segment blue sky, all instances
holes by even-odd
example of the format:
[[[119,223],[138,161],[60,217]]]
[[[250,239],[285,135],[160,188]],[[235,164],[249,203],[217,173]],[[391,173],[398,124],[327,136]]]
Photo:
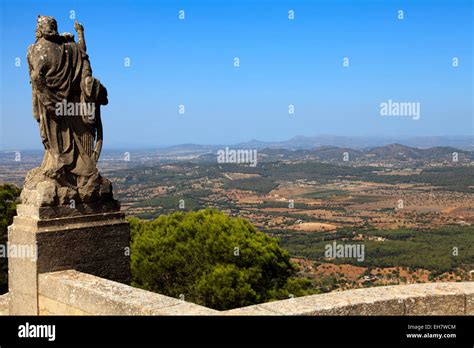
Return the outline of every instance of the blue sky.
[[[443,1],[351,1],[347,0],[309,1],[192,0],[188,1],[101,1],[1,0],[0,39],[1,73],[0,96],[0,149],[41,149],[38,128],[31,114],[31,91],[26,60],[26,48],[33,42],[37,14],[50,15],[57,19],[60,32],[74,32],[70,11],[75,11],[76,18],[84,25],[88,49],[94,74],[108,89],[110,102],[102,111],[105,133],[104,148],[171,145],[185,143],[230,144],[253,139],[270,141],[285,140],[296,135],[312,136],[317,134],[410,136],[423,135],[471,135],[473,130],[473,14],[472,1],[449,0]],[[380,103],[390,100],[420,102],[421,115],[419,120],[405,117],[382,117],[379,111]],[[233,57],[240,57],[240,68],[233,67]],[[295,115],[288,115],[288,104],[295,105]],[[452,57],[459,57],[459,67],[452,67]],[[397,10],[404,10],[404,20],[397,19]],[[178,19],[179,10],[185,10],[185,20]],[[295,14],[295,20],[287,19],[290,8]],[[21,67],[15,67],[15,57],[21,57]],[[343,67],[343,57],[349,57],[349,67]],[[180,103],[186,107],[182,116],[178,111]],[[127,56],[132,64],[129,68],[123,65]]]

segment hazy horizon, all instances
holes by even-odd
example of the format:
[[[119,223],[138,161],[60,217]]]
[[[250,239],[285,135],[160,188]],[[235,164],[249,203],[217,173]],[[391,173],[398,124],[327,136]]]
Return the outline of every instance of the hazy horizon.
[[[403,145],[410,142],[415,142],[422,143],[430,140],[437,141],[431,146],[450,146],[445,144],[453,141],[462,143],[464,147],[468,145],[474,146],[474,137],[468,134],[462,135],[443,135],[411,136],[407,135],[395,136],[365,135],[346,135],[324,134],[319,134],[310,136],[296,135],[287,139],[270,140],[254,139],[250,139],[233,143],[182,143],[158,145],[149,144],[149,145],[132,144],[117,146],[105,146],[103,151],[113,151],[126,149],[141,150],[146,150],[165,149],[173,147],[186,146],[208,146],[212,147],[221,146],[237,146],[240,144],[244,144],[256,142],[266,144],[270,144],[285,143],[293,140],[302,138],[306,140],[316,140],[321,141],[321,145],[325,146],[335,139],[340,138],[346,141],[354,140],[355,141],[362,141],[366,142],[368,147],[373,146],[377,146],[382,143],[386,144],[399,143]],[[36,145],[35,147],[15,148],[0,147],[0,151],[6,152],[18,150],[25,151],[41,151],[44,149],[41,143]],[[340,147],[348,146],[341,143]]]

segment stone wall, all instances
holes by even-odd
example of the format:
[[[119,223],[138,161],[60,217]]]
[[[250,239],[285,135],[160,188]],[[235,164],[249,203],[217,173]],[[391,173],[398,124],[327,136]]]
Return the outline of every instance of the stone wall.
[[[226,311],[218,311],[170,297],[139,289],[106,279],[72,270],[40,274],[38,280],[38,298],[40,315],[474,315],[474,282],[432,283],[376,287],[321,294],[270,302]],[[0,314],[8,314],[8,294],[0,296]]]
[[[380,315],[384,316],[391,315],[474,315],[474,282],[460,282],[456,283],[434,283],[388,286],[359,289],[307,296],[234,309],[225,313],[232,315],[313,315],[317,316],[326,315]]]

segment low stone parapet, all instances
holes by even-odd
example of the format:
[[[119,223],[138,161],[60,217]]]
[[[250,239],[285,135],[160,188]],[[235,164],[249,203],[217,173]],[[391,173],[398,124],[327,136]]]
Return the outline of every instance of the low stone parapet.
[[[71,270],[40,274],[39,277],[38,292],[39,315],[209,315],[219,313],[214,310],[191,303],[137,288],[91,275]]]
[[[371,315],[389,316],[394,315],[474,315],[474,282],[459,282],[457,283],[430,283],[376,287],[333,292],[265,303],[226,311],[226,315],[312,315],[316,316],[331,315],[360,315],[364,316]]]
[[[40,315],[209,315],[308,315],[318,316],[333,315],[346,316],[359,315],[363,316],[372,315],[388,316],[399,315],[438,315],[442,316],[457,315],[474,315],[474,282],[430,283],[376,287],[334,292],[270,302],[224,311],[219,311],[188,302],[73,270],[67,270],[40,274],[38,278],[38,306]],[[9,294],[0,295],[0,315],[8,315]]]

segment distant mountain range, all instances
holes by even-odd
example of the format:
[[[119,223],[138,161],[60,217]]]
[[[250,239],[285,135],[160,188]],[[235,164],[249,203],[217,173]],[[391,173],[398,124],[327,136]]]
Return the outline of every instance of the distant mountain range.
[[[343,162],[344,160],[352,162],[356,161],[375,162],[404,162],[433,163],[448,162],[452,163],[454,154],[456,154],[459,163],[469,163],[474,161],[474,152],[459,149],[454,147],[440,146],[424,149],[411,147],[395,143],[387,145],[374,147],[369,147],[362,149],[354,149],[347,147],[323,146],[307,149],[297,149],[293,150],[284,148],[270,147],[258,149],[258,159],[265,161],[292,160],[312,160],[334,162]],[[197,158],[199,161],[212,162],[216,161],[216,151],[207,151]],[[228,148],[237,150],[242,148],[236,146]]]
[[[236,148],[281,148],[293,150],[298,149],[309,149],[317,147],[326,146],[346,147],[353,149],[364,149],[370,147],[382,146],[396,143],[411,147],[420,148],[428,148],[445,146],[474,151],[474,136],[430,136],[408,137],[387,137],[365,136],[343,136],[321,135],[312,137],[302,136],[296,136],[286,141],[276,142],[265,142],[256,140],[240,143],[235,145]]]
[[[172,151],[180,152],[203,151],[214,151],[228,146],[237,149],[254,149],[273,148],[293,150],[308,149],[312,149],[326,146],[361,150],[373,147],[379,147],[392,144],[399,144],[410,147],[417,148],[450,147],[470,151],[474,151],[474,136],[430,136],[408,137],[388,137],[366,136],[344,136],[320,135],[318,136],[296,136],[288,140],[283,141],[269,142],[257,140],[252,140],[235,144],[208,145],[188,144],[177,145],[164,148],[158,150],[167,152]]]
[[[291,159],[295,160],[308,158],[317,160],[328,161],[343,161],[344,155],[348,156],[348,160],[352,161],[357,160],[367,160],[371,162],[390,161],[395,161],[404,162],[408,161],[431,162],[453,161],[453,154],[456,152],[459,162],[467,162],[474,161],[474,152],[462,150],[454,147],[441,146],[424,149],[411,147],[399,144],[390,144],[388,145],[373,147],[369,147],[362,149],[354,149],[347,147],[325,146],[318,147],[311,149],[305,149],[293,150],[274,148],[265,148],[258,151],[259,155],[266,160]]]
[[[340,161],[346,151],[351,161],[356,160],[383,161],[419,161],[423,162],[434,161],[451,161],[454,152],[458,152],[461,162],[472,161],[474,157],[473,137],[467,136],[437,136],[407,137],[343,136],[321,135],[312,137],[302,136],[297,136],[285,141],[269,142],[253,140],[232,145],[204,145],[186,144],[168,147],[156,151],[163,156],[179,157],[187,155],[195,157],[205,161],[214,161],[217,151],[226,147],[237,150],[242,149],[257,149],[261,160],[298,159],[308,158],[326,161]]]
[[[401,161],[451,161],[454,152],[458,152],[460,162],[474,161],[474,152],[473,137],[467,136],[436,136],[393,138],[386,137],[340,136],[322,135],[313,137],[297,136],[285,141],[275,142],[268,142],[256,140],[230,145],[211,145],[183,144],[163,148],[125,149],[104,149],[102,160],[123,160],[123,152],[132,152],[132,162],[191,160],[215,161],[217,151],[228,147],[235,150],[244,149],[258,149],[259,160],[300,159],[308,158],[325,161],[340,161],[346,152],[351,160],[388,161],[392,160]],[[43,151],[39,150],[22,151],[22,158],[41,161]],[[0,151],[0,161],[10,162],[14,161],[14,151]]]

